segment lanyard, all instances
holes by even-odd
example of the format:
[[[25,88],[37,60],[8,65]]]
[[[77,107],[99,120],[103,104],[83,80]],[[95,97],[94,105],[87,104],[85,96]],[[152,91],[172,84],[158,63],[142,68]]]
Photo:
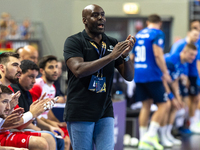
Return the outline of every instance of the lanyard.
[[[102,46],[101,44],[102,48],[101,46],[101,52],[99,52],[99,50],[95,43],[94,43],[90,41],[90,42],[93,46],[99,55],[99,59],[102,58],[106,51],[106,44],[103,40],[102,42]],[[103,77],[103,68],[99,70],[98,71],[97,77],[98,76],[99,76],[101,72],[101,77]]]

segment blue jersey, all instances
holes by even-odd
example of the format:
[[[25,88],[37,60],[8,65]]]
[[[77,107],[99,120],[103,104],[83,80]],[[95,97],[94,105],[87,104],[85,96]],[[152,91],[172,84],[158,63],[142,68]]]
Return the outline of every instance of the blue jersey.
[[[186,71],[188,67],[188,63],[181,63],[180,56],[181,55],[176,53],[174,54],[168,54],[168,53],[164,55],[165,57],[165,59],[168,71],[173,81],[177,79],[179,76],[185,72],[185,69]]]
[[[197,83],[198,86],[200,86],[200,74],[198,74]],[[199,37],[199,40],[197,42],[200,47],[200,37]],[[200,58],[200,51],[198,51],[198,58]],[[199,59],[198,59],[199,60]]]
[[[136,37],[136,42],[133,49],[133,53],[135,54],[135,70],[134,81],[137,83],[143,83],[157,81],[161,81],[162,72],[156,63],[153,51],[153,44],[155,44],[163,49],[165,44],[164,33],[160,30],[152,28],[145,28],[137,33],[135,37]]]
[[[187,43],[186,39],[182,39],[178,41],[179,42],[174,43],[170,51],[170,54],[174,54],[175,53],[179,54],[184,48],[187,44]],[[199,55],[197,55],[194,61],[188,65],[188,70],[186,75],[191,76],[198,76],[197,65],[196,61],[198,60],[196,59],[200,60],[200,59]],[[199,49],[199,45],[197,42],[195,45],[197,48],[198,54],[200,50]]]

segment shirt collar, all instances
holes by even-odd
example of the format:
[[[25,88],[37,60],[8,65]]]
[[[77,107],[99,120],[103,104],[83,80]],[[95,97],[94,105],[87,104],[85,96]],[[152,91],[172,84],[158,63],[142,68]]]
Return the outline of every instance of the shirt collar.
[[[86,39],[92,42],[95,42],[92,38],[88,36],[85,30],[85,28],[82,32],[82,33],[85,38]],[[106,40],[106,36],[105,33],[102,33],[102,39],[105,43]]]

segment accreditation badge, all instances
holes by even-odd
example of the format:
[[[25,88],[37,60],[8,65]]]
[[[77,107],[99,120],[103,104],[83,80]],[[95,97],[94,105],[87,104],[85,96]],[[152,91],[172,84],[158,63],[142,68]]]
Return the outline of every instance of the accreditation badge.
[[[96,77],[96,93],[101,93],[106,92],[106,77]]]
[[[96,79],[97,77],[93,75],[92,75],[88,89],[89,90],[95,92],[96,90]]]

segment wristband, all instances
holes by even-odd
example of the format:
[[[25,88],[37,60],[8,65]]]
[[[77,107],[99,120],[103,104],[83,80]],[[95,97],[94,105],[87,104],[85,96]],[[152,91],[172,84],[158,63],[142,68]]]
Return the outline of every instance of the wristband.
[[[124,61],[127,62],[130,58],[129,54],[128,56],[124,57],[121,56]]]
[[[168,94],[168,98],[171,100],[174,99],[174,96],[172,92]]]
[[[2,127],[5,121],[5,119],[0,118],[0,130],[3,129]]]
[[[22,119],[23,117],[23,120],[24,124],[33,119],[33,116],[31,112],[29,111],[25,113],[24,112]]]

